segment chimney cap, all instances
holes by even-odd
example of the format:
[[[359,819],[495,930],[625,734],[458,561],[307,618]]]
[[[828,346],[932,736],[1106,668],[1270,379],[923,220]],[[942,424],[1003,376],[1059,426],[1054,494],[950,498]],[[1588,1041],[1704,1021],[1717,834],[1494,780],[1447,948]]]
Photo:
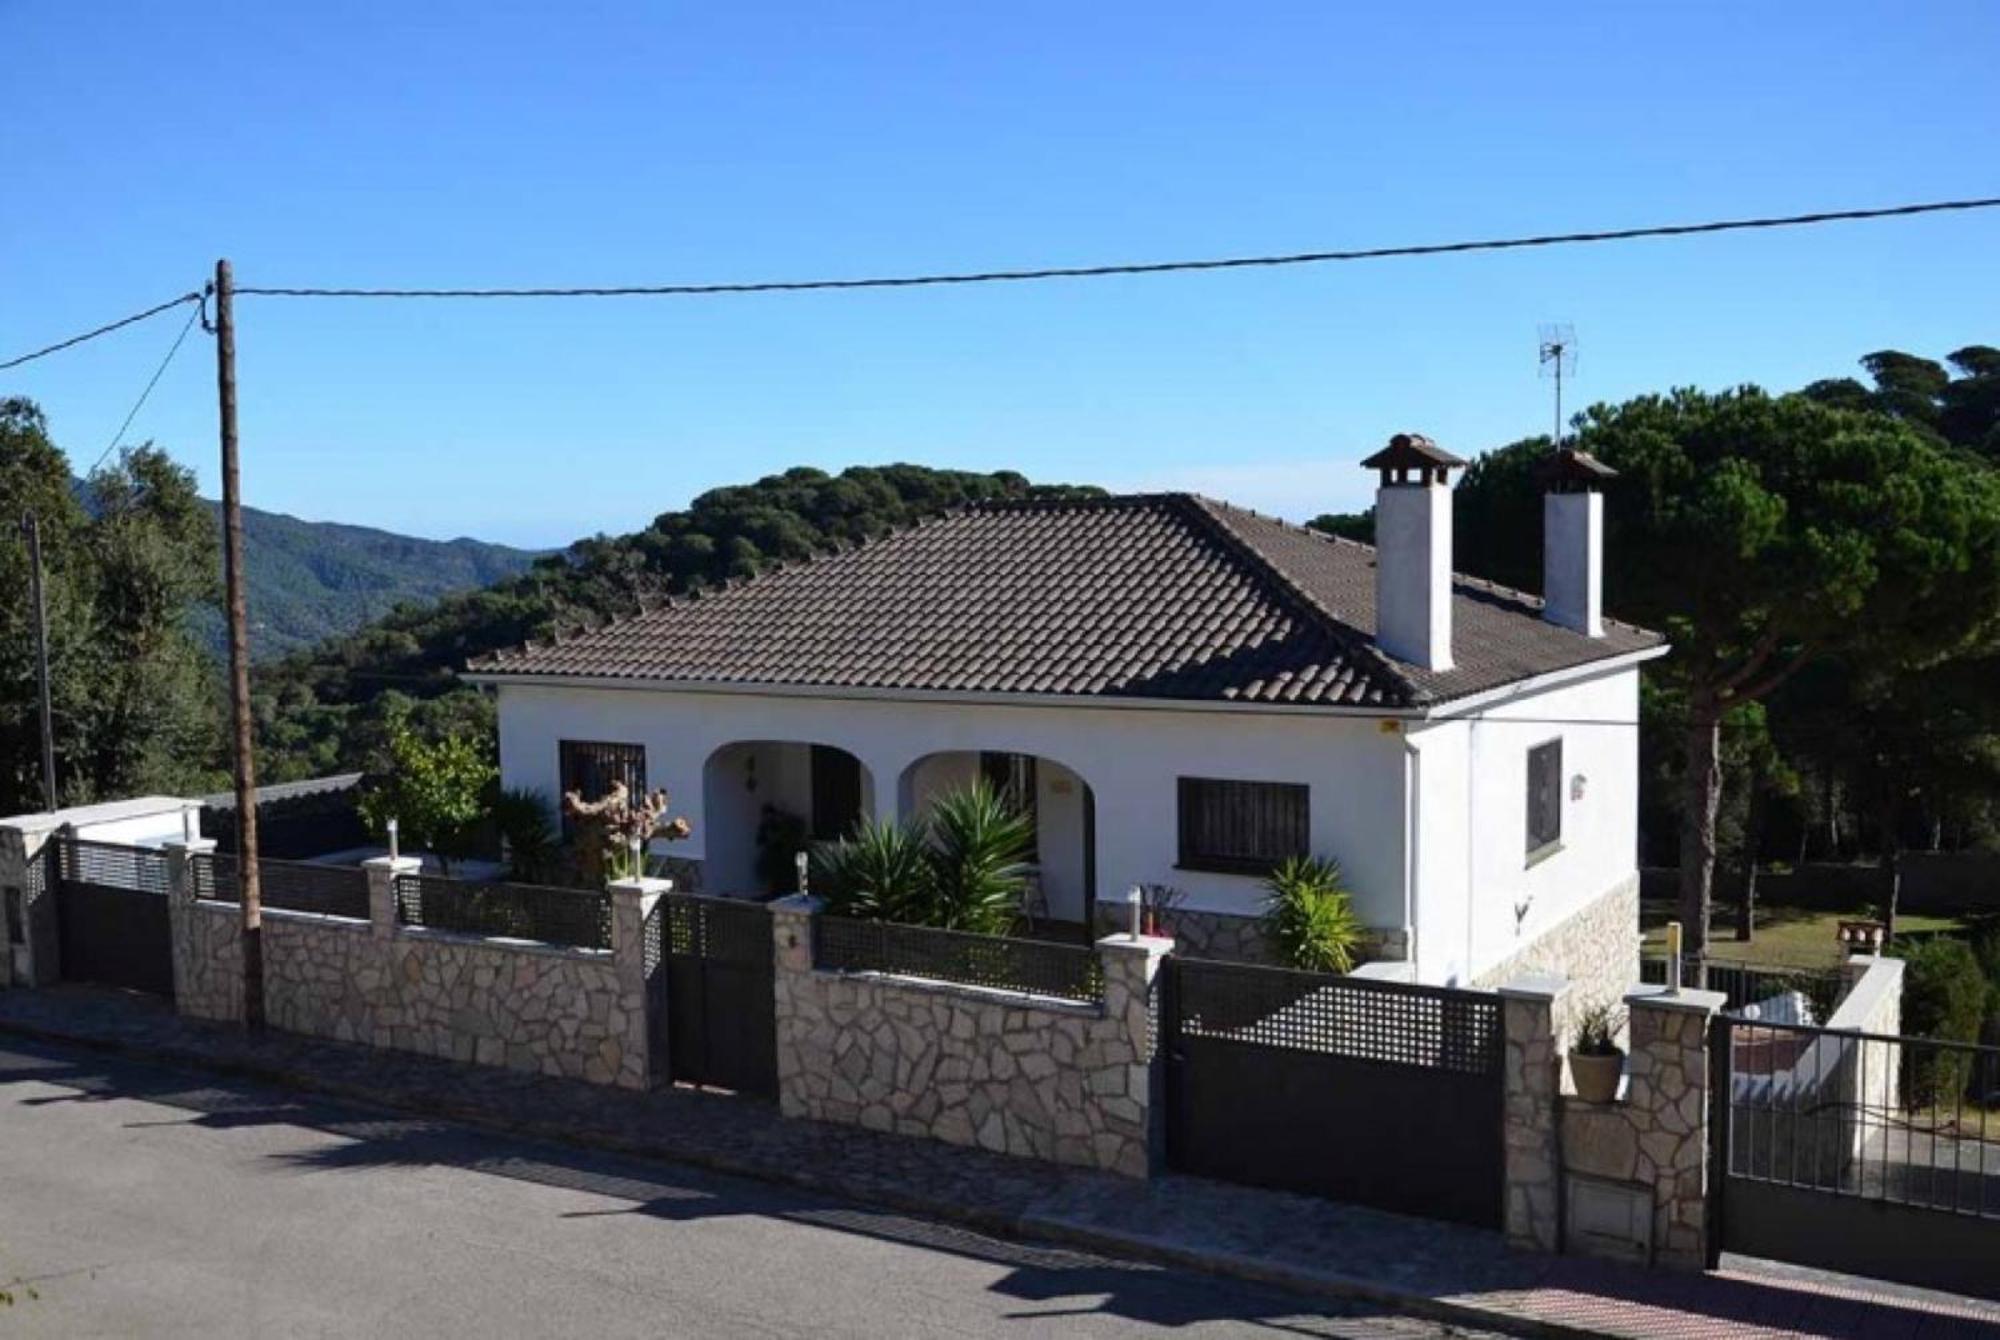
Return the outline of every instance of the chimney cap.
[[[1364,468],[1380,470],[1382,485],[1408,483],[1410,472],[1416,472],[1422,484],[1448,482],[1447,470],[1465,465],[1465,461],[1440,448],[1430,438],[1414,433],[1399,433],[1391,438],[1387,446],[1361,462]]]
[[[1609,480],[1617,477],[1618,472],[1586,452],[1576,448],[1565,447],[1544,460],[1539,469],[1542,480],[1551,492],[1586,492],[1598,490]]]

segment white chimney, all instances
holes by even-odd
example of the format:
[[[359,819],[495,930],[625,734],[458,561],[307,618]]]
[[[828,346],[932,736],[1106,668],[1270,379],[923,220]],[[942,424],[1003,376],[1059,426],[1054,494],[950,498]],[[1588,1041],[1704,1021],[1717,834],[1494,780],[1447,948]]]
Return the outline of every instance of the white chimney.
[[[1386,654],[1427,671],[1446,671],[1452,669],[1451,587],[1452,567],[1452,504],[1447,472],[1465,463],[1418,434],[1397,434],[1385,449],[1363,461],[1364,467],[1381,471],[1376,503],[1376,642]]]
[[[1564,449],[1551,458],[1543,472],[1548,491],[1544,501],[1544,619],[1591,637],[1603,637],[1602,596],[1603,568],[1603,484],[1617,473],[1580,450]]]

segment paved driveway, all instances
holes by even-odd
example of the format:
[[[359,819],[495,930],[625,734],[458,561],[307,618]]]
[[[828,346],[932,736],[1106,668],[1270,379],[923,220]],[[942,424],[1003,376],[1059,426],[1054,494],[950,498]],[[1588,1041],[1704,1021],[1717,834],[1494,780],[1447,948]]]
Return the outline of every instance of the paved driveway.
[[[53,1045],[0,1041],[0,1286],[14,1298],[0,1313],[6,1336],[542,1335],[765,1336],[1433,1336],[1465,1333],[1218,1280],[1062,1250],[995,1240],[938,1224],[713,1175],[512,1140]]]

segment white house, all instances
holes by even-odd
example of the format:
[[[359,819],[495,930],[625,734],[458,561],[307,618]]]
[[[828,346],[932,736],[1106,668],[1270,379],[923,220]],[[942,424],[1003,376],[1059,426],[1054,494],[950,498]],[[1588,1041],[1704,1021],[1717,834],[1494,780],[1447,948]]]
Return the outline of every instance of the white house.
[[[1168,883],[1184,894],[1172,927],[1186,953],[1256,958],[1263,872],[1292,852],[1339,860],[1383,958],[1407,960],[1419,981],[1482,984],[1533,966],[1622,989],[1635,975],[1638,667],[1667,650],[1659,635],[1604,619],[1599,608],[1603,467],[1575,453],[1558,458],[1545,508],[1548,602],[1452,573],[1450,471],[1462,463],[1419,436],[1402,435],[1363,464],[1381,472],[1375,549],[1200,498],[1174,494],[983,505],[556,642],[493,655],[467,675],[498,690],[503,781],[549,794],[600,789],[612,775],[669,790],[694,835],[670,848],[683,879],[718,894],[758,889],[758,829],[770,806],[824,838],[864,816],[908,815],[943,785],[981,773],[1033,800],[1045,913],[1055,920],[1122,926],[1134,885]]]

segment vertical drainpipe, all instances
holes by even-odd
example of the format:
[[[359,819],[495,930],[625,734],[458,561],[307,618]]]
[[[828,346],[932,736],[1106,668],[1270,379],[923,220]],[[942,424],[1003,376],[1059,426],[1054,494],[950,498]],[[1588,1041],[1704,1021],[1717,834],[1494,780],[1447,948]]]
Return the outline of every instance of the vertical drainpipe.
[[[1421,982],[1418,939],[1420,884],[1420,829],[1421,817],[1420,794],[1421,764],[1420,752],[1411,744],[1406,726],[1402,737],[1405,756],[1405,802],[1406,810],[1404,864],[1404,933],[1407,959],[1414,977]]]

